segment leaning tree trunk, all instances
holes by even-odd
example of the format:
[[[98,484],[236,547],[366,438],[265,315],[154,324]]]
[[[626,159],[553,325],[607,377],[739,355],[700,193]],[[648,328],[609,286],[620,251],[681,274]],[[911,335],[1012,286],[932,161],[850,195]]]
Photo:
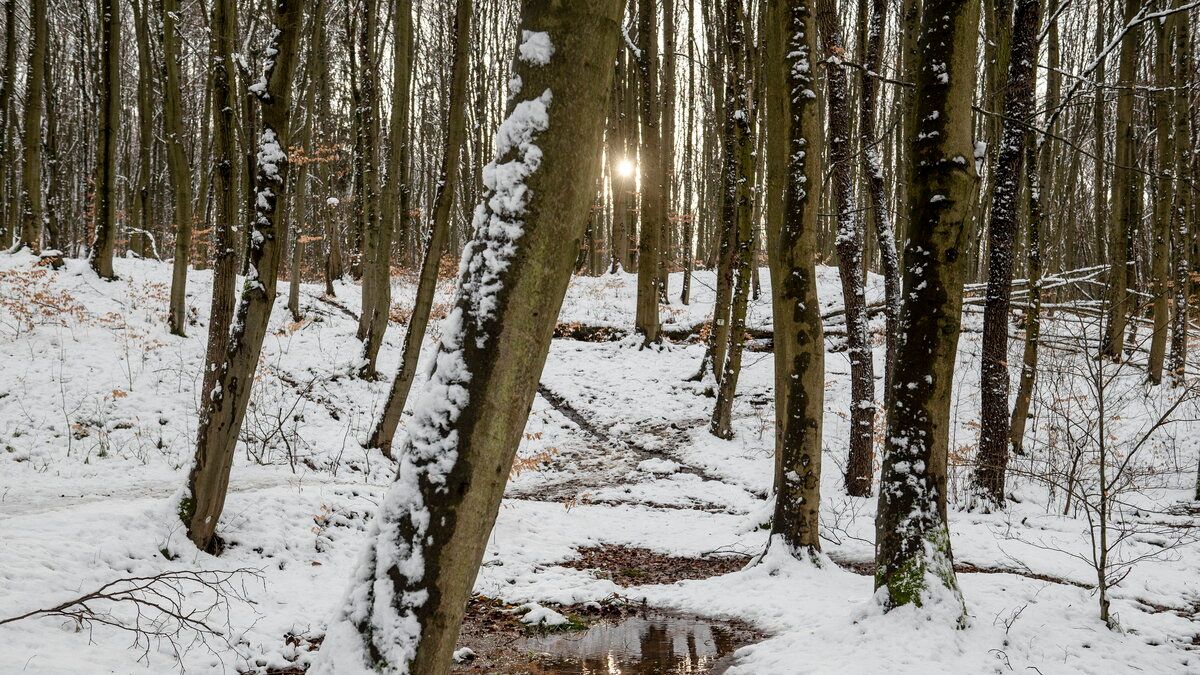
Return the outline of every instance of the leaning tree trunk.
[[[660,321],[658,304],[660,299],[659,260],[666,253],[662,248],[662,232],[666,225],[665,185],[663,179],[662,134],[659,121],[660,107],[658,80],[659,59],[656,3],[652,0],[640,0],[638,12],[638,59],[640,94],[641,145],[639,153],[642,201],[638,250],[638,269],[635,329],[643,338],[643,346],[659,341]]]
[[[1019,216],[1020,183],[1024,175],[1025,146],[1033,116],[1041,7],[1040,0],[1018,0],[1014,21],[1014,32],[1004,97],[1001,141],[994,172],[993,202],[988,227],[989,263],[981,354],[981,429],[973,482],[975,506],[986,512],[1003,508],[1005,504],[1005,479],[1009,456],[1008,445],[1011,432],[1011,418],[1009,412],[1008,323],[1013,267],[1013,251]]]
[[[724,134],[726,146],[723,188],[725,192],[722,216],[726,229],[731,233],[731,273],[736,273],[727,338],[727,352],[721,362],[717,399],[710,424],[710,432],[719,438],[732,439],[732,411],[745,339],[746,317],[752,270],[751,252],[753,237],[751,190],[754,183],[754,142],[749,122],[751,113],[743,68],[745,61],[745,41],[740,0],[727,0],[725,31],[727,43],[728,65],[725,94],[727,105]]]
[[[212,218],[215,248],[212,270],[213,277],[204,373],[200,401],[210,401],[219,376],[218,366],[225,358],[234,306],[237,263],[234,234],[238,217],[238,204],[236,163],[240,161],[235,140],[235,115],[236,97],[233,89],[234,57],[236,30],[235,0],[216,0],[212,8],[209,53],[211,80],[211,103],[210,107],[213,147],[212,187],[215,197]]]
[[[971,218],[978,180],[973,158],[972,97],[976,84],[979,0],[927,0],[921,22],[917,62],[915,122],[907,142],[911,148],[908,194],[909,230],[904,256],[905,272],[897,356],[888,419],[876,522],[876,589],[887,588],[882,597],[887,608],[928,602],[948,596],[961,606],[946,520],[946,482],[950,399],[961,318],[962,276],[967,221]]]
[[[176,29],[180,0],[159,0],[163,30],[161,79],[163,102],[162,121],[166,145],[167,163],[172,193],[176,236],[168,317],[170,333],[184,337],[186,330],[186,290],[193,228],[192,177],[185,149],[187,135],[182,116],[182,88],[180,72],[180,39]]]
[[[24,112],[23,163],[21,195],[23,205],[20,236],[17,249],[24,247],[34,252],[40,251],[42,212],[42,173],[41,166],[43,102],[44,98],[45,65],[48,37],[46,0],[30,0],[30,14],[31,32],[26,75],[26,99]],[[115,155],[115,136],[112,144],[111,149]]]
[[[249,398],[275,296],[281,255],[286,243],[286,232],[276,230],[287,189],[290,97],[305,3],[300,0],[278,0],[274,12],[272,38],[267,51],[275,55],[267,63],[263,79],[249,92],[260,101],[262,130],[258,140],[255,211],[250,224],[249,270],[236,313],[235,326],[211,394],[202,402],[195,457],[179,512],[190,538],[200,550],[215,550],[215,531],[223,508],[234,451]]]
[[[873,356],[865,294],[865,269],[863,264],[865,241],[863,226],[854,198],[853,174],[854,150],[851,140],[852,136],[848,80],[845,66],[840,62],[845,56],[838,16],[832,0],[815,0],[817,18],[826,59],[829,132],[829,160],[838,223],[836,245],[845,311],[847,353],[850,361],[851,387],[849,449],[845,481],[847,493],[853,496],[870,496],[874,459],[874,418],[876,413]]]
[[[816,262],[821,176],[821,152],[809,150],[822,147],[822,123],[812,67],[817,50],[814,20],[808,0],[772,0],[769,6],[770,17],[765,26],[767,54],[766,78],[767,132],[772,141],[767,144],[768,172],[768,256],[771,272],[775,356],[776,452],[775,475],[776,502],[771,531],[794,556],[810,555],[820,549],[818,518],[820,498],[821,445],[824,383],[824,340],[817,293]],[[782,201],[783,209],[773,209],[770,204]]]
[[[89,262],[93,270],[102,278],[110,280],[115,279],[113,264],[116,235],[116,213],[117,205],[116,172],[117,140],[120,128],[120,35],[121,21],[119,4],[113,0],[100,0],[100,28],[101,38],[97,145],[94,178],[94,235],[89,254]]]
[[[1138,0],[1125,0],[1123,25],[1126,31],[1122,37],[1118,69],[1117,113],[1115,139],[1115,156],[1112,185],[1112,206],[1109,219],[1110,265],[1107,306],[1106,330],[1101,349],[1101,356],[1120,362],[1123,354],[1126,327],[1131,307],[1129,290],[1130,233],[1134,225],[1131,219],[1136,207],[1133,191],[1135,169],[1134,86],[1137,66],[1137,53],[1140,43],[1140,29],[1138,25],[1131,25],[1142,5]]]
[[[469,72],[469,53],[472,11],[472,0],[457,0],[457,6],[452,51],[455,55],[449,97],[446,143],[439,173],[439,179],[429,240],[422,265],[414,306],[406,332],[400,367],[392,383],[384,409],[368,441],[368,447],[379,449],[390,457],[392,443],[417,370],[420,352],[426,331],[436,289],[439,264],[449,232],[451,209],[458,182],[458,157],[465,138],[466,85]]]
[[[514,63],[514,91],[496,138],[497,160],[484,171],[486,192],[476,213],[474,239],[466,245],[454,307],[444,326],[432,378],[416,407],[396,481],[378,509],[345,606],[331,627],[312,675],[378,672],[444,675],[449,672],[455,640],[536,389],[592,201],[621,13],[621,0],[525,0],[521,25],[523,38]]]

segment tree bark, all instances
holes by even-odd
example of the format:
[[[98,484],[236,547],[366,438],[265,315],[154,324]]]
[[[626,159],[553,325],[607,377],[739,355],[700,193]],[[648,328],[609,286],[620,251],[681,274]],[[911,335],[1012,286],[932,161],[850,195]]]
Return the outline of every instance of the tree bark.
[[[410,143],[408,135],[413,54],[412,0],[402,0],[396,7],[392,60],[394,65],[394,79],[391,106],[387,179],[382,187],[378,245],[389,265],[393,236],[397,228],[402,232],[406,231],[407,215],[409,208],[409,171]],[[372,323],[365,350],[373,362],[372,350],[377,354],[390,313],[391,299],[390,268],[378,264],[374,270],[378,280],[375,290],[377,300],[373,306],[376,310],[385,308]]]
[[[848,79],[843,61],[846,57],[836,10],[832,0],[816,0],[816,14],[825,56],[827,77],[829,137],[827,141],[833,194],[838,220],[836,246],[846,317],[847,334],[846,341],[851,373],[850,429],[848,458],[845,480],[847,493],[853,496],[870,496],[874,461],[874,422],[875,412],[874,367],[865,294],[865,269],[863,264],[865,241],[863,226],[854,198],[853,173],[854,161]]]
[[[225,500],[234,451],[249,398],[276,291],[278,272],[287,233],[277,228],[288,185],[288,164],[286,151],[290,140],[290,97],[305,3],[300,0],[278,0],[274,12],[272,37],[266,52],[274,56],[268,59],[263,78],[249,88],[260,104],[262,129],[258,143],[255,209],[250,226],[249,270],[236,313],[236,321],[212,391],[203,402],[197,433],[196,454],[179,512],[190,538],[199,550],[216,550],[215,532]]]
[[[972,215],[978,179],[973,158],[972,95],[976,87],[978,0],[927,0],[921,22],[916,71],[915,124],[908,141],[912,150],[908,191],[909,231],[904,257],[905,271],[898,349],[892,391],[893,405],[888,409],[887,448],[883,461],[876,525],[876,589],[887,588],[882,600],[887,607],[923,603],[948,596],[961,605],[946,522],[946,481],[950,398],[960,324],[965,225]]]
[[[751,251],[753,240],[752,204],[751,193],[755,181],[750,101],[744,74],[745,58],[745,39],[741,3],[737,0],[727,0],[725,16],[728,63],[725,97],[728,102],[725,123],[725,161],[724,182],[725,198],[722,217],[730,237],[730,272],[736,272],[725,356],[721,363],[717,399],[710,424],[710,432],[719,438],[732,439],[732,408],[741,366],[741,360],[745,339],[746,317],[752,270]]]
[[[40,251],[43,214],[42,201],[42,126],[46,56],[48,37],[46,0],[30,0],[30,23],[32,28],[28,53],[26,76],[26,97],[24,113],[23,162],[21,196],[22,212],[20,237],[16,249],[26,248],[33,252]],[[115,155],[115,135],[109,148]]]
[[[167,164],[170,179],[176,236],[168,317],[169,330],[173,335],[184,336],[186,332],[186,291],[193,229],[192,190],[192,177],[185,147],[187,138],[181,110],[182,88],[180,72],[180,39],[176,29],[179,10],[179,0],[158,0],[163,30],[162,41],[163,59],[161,71],[163,94],[163,110],[162,115],[163,131],[166,142]]]
[[[1021,180],[1024,176],[1025,148],[1033,115],[1041,8],[1039,0],[1017,0],[1010,59],[1004,97],[1001,139],[993,176],[995,185],[988,229],[989,262],[981,353],[981,430],[973,483],[975,506],[984,511],[1002,509],[1005,504],[1005,481],[1012,421],[1009,413],[1008,320],[1013,268],[1013,251],[1020,210],[1019,200]]]
[[[133,11],[137,52],[138,76],[136,91],[138,118],[138,143],[134,150],[137,160],[137,175],[127,228],[128,235],[128,249],[144,259],[152,255],[152,220],[150,196],[151,162],[153,151],[153,127],[150,40],[148,12],[140,0],[131,0],[130,6]]]
[[[18,205],[17,200],[10,197],[8,175],[10,163],[13,158],[12,124],[13,96],[17,74],[16,8],[17,0],[3,0],[5,21],[5,43],[2,81],[0,81],[0,249],[7,249],[13,235],[9,230],[9,223],[11,212],[16,210]],[[36,22],[34,26],[36,36]]]
[[[520,90],[509,99],[509,115],[497,134],[497,159],[485,172],[487,192],[476,214],[474,239],[467,245],[454,307],[442,335],[431,381],[417,406],[396,481],[378,510],[345,607],[330,629],[313,675],[381,672],[444,675],[450,670],[455,639],[535,392],[592,200],[621,14],[621,0],[525,0],[522,15],[523,40],[513,67]]]
[[[116,278],[113,263],[116,235],[116,211],[117,207],[116,170],[117,140],[120,128],[120,35],[121,21],[119,4],[113,0],[100,0],[101,66],[99,82],[99,111],[96,159],[94,177],[94,235],[89,254],[89,264],[102,279],[111,280]]]
[[[866,194],[869,201],[869,215],[875,235],[885,287],[886,350],[884,384],[885,392],[891,379],[895,356],[901,281],[895,231],[886,198],[883,155],[881,151],[884,141],[876,131],[876,118],[879,101],[879,93],[875,73],[881,72],[887,14],[887,0],[870,0],[870,9],[864,65],[867,70],[861,77],[861,98],[859,132],[860,137],[862,170],[866,183]]]
[[[777,535],[796,557],[820,550],[819,520],[824,374],[824,341],[818,301],[815,262],[820,199],[822,130],[821,108],[812,66],[817,54],[815,22],[808,0],[772,0],[768,10],[771,14],[765,30],[767,53],[766,77],[768,188],[768,258],[771,270],[775,355],[776,454],[775,473],[776,504],[771,529],[773,544]],[[783,202],[783,209],[771,209],[771,203]]]
[[[1194,239],[1190,223],[1194,201],[1191,189],[1177,189],[1176,194],[1177,200],[1173,214],[1172,243],[1172,255],[1174,267],[1174,281],[1171,323],[1171,346],[1168,367],[1173,385],[1180,385],[1184,383],[1189,337],[1189,303],[1192,287],[1191,270],[1189,265]],[[1193,171],[1195,136],[1191,122],[1192,108],[1190,97],[1176,95],[1175,100],[1175,176],[1182,186],[1184,180],[1190,184],[1196,178]],[[1176,34],[1177,82],[1188,91],[1196,84],[1192,66],[1192,44],[1190,14],[1181,14]]]
[[[458,180],[458,158],[465,136],[465,104],[469,59],[468,50],[471,32],[472,0],[457,0],[453,45],[454,60],[448,110],[446,145],[442,159],[430,235],[420,274],[415,303],[406,332],[400,367],[392,383],[384,409],[368,442],[368,447],[379,449],[390,457],[393,440],[416,373],[421,348],[427,328],[436,288],[439,263],[449,232],[451,209]]]
[[[1100,354],[1114,361],[1122,359],[1128,316],[1132,309],[1129,292],[1130,233],[1134,225],[1132,215],[1136,208],[1133,194],[1135,153],[1134,102],[1133,86],[1135,82],[1137,62],[1137,52],[1140,42],[1140,25],[1130,26],[1141,7],[1139,0],[1125,0],[1123,26],[1125,30],[1122,38],[1118,69],[1117,113],[1116,123],[1114,170],[1112,184],[1112,206],[1109,219],[1110,263],[1106,325],[1106,330]]]
[[[637,64],[639,69],[641,138],[639,155],[642,199],[638,251],[638,271],[635,331],[643,337],[643,346],[658,342],[660,329],[659,304],[661,290],[659,274],[660,256],[666,255],[661,246],[662,231],[666,226],[665,191],[662,150],[662,132],[660,124],[660,99],[658,83],[659,54],[656,4],[654,0],[640,0],[638,12],[638,54]]]
[[[363,189],[356,202],[360,210],[363,235],[361,299],[361,311],[357,337],[364,342],[363,361],[358,375],[368,380],[377,377],[376,362],[390,313],[390,233],[384,238],[382,230],[392,224],[382,222],[378,208],[380,124],[376,112],[378,60],[375,53],[375,36],[377,32],[377,0],[361,0],[362,13],[359,22],[358,45],[360,92],[358,116],[361,145],[359,172]],[[382,246],[386,237],[388,247]]]
[[[1176,30],[1182,13],[1175,13],[1162,22],[1155,22],[1156,48],[1154,69],[1155,79],[1155,90],[1153,94],[1155,138],[1156,177],[1154,196],[1151,256],[1152,309],[1153,325],[1147,367],[1147,378],[1152,385],[1161,383],[1166,354],[1169,330],[1172,279],[1170,260],[1171,225],[1176,201],[1174,172],[1176,161],[1174,148],[1176,127],[1174,117],[1176,76],[1173,62]]]

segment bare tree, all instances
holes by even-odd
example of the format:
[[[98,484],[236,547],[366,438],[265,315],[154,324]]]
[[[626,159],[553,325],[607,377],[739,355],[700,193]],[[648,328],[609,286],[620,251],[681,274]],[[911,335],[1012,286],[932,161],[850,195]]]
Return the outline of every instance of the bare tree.
[[[1039,29],[1041,18],[1040,0],[1018,0],[1004,98],[1001,141],[994,171],[995,188],[988,226],[989,258],[981,360],[981,430],[973,483],[976,506],[985,511],[1001,508],[1005,505],[1005,481],[1012,421],[1009,411],[1008,325],[1013,266],[1013,251],[1020,211],[1019,198],[1026,157],[1027,128],[1033,121]]]
[[[260,101],[262,127],[258,140],[255,211],[250,226],[249,270],[237,310],[235,324],[224,359],[219,362],[216,383],[201,408],[195,457],[178,511],[192,541],[200,550],[214,550],[216,528],[224,504],[235,446],[250,396],[254,376],[275,297],[278,272],[287,233],[277,228],[288,186],[288,159],[286,151],[290,141],[290,97],[305,3],[300,0],[279,0],[274,10],[272,38],[265,53],[269,54],[262,79],[250,86],[249,92]]]
[[[815,22],[809,0],[773,0],[767,7],[769,14],[764,27],[767,51],[766,83],[767,133],[774,140],[768,144],[768,204],[781,200],[783,208],[775,212],[768,207],[768,250],[771,269],[775,356],[776,451],[775,480],[776,501],[772,529],[797,557],[818,550],[824,380],[824,339],[817,295],[815,260],[820,199],[821,153],[815,150],[822,146],[821,106],[812,67],[817,53]]]
[[[909,229],[904,257],[905,271],[899,342],[887,423],[887,445],[883,460],[876,526],[876,588],[887,589],[885,604],[890,607],[922,603],[950,594],[961,605],[946,522],[946,477],[950,397],[961,317],[964,228],[974,208],[978,177],[974,162],[971,98],[975,89],[979,7],[977,0],[927,0],[922,14],[917,61],[915,124],[908,141],[912,150],[908,189]]]
[[[417,404],[396,480],[376,515],[346,606],[329,630],[313,675],[365,669],[443,675],[449,671],[454,642],[534,395],[592,201],[621,14],[621,0],[525,0],[522,9],[522,39],[516,53],[507,117],[496,134],[496,160],[484,170],[486,192],[476,213],[474,238],[467,244],[454,306],[444,326],[432,378]]]
[[[447,122],[448,133],[441,165],[432,226],[421,269],[416,298],[405,335],[404,346],[400,367],[392,383],[385,406],[368,442],[368,447],[380,449],[390,457],[392,443],[416,373],[421,347],[427,328],[436,288],[439,265],[449,232],[451,211],[457,182],[457,162],[465,134],[465,105],[472,9],[472,0],[456,0],[457,6],[454,22],[453,62]]]
[[[117,139],[119,134],[121,105],[120,96],[121,69],[120,64],[121,27],[120,6],[113,0],[100,0],[100,50],[101,60],[98,114],[98,138],[94,177],[95,200],[94,233],[89,253],[89,262],[93,270],[102,278],[111,280],[117,278],[112,265],[116,242],[117,208],[116,179]]]
[[[24,111],[24,123],[23,142],[24,147],[21,201],[23,205],[20,236],[16,248],[26,248],[33,252],[39,251],[41,246],[43,212],[42,203],[42,133],[45,69],[48,35],[46,8],[46,0],[30,0],[31,41],[29,46],[26,76],[26,99]]]

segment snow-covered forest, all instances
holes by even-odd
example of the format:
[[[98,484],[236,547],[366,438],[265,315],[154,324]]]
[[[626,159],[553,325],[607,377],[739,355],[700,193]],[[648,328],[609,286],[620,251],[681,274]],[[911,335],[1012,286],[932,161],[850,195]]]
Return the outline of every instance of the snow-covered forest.
[[[1200,673],[1200,175],[1196,3],[1188,0],[218,0],[0,0],[0,602],[0,673],[234,673],[245,675],[996,673]]]

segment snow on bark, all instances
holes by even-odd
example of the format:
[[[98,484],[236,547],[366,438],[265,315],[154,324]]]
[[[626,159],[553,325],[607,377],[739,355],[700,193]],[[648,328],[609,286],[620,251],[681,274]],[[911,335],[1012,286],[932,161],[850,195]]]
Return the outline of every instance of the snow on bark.
[[[496,160],[483,168],[484,198],[473,214],[474,235],[463,251],[455,308],[443,322],[437,356],[428,384],[414,403],[406,446],[401,453],[396,481],[388,491],[367,533],[368,544],[358,563],[351,586],[339,614],[329,630],[313,675],[370,672],[381,667],[388,673],[407,673],[420,641],[422,628],[417,610],[428,601],[425,556],[432,518],[422,490],[442,490],[458,459],[457,420],[470,401],[467,387],[472,376],[464,357],[464,344],[473,330],[478,348],[485,344],[484,326],[495,317],[503,272],[516,254],[530,194],[525,181],[541,166],[542,152],[534,140],[548,128],[552,92],[547,89],[535,98],[519,102],[497,130],[494,143]],[[537,65],[546,65],[555,50],[547,34],[525,31],[519,58]],[[397,596],[395,588],[408,589]]]

